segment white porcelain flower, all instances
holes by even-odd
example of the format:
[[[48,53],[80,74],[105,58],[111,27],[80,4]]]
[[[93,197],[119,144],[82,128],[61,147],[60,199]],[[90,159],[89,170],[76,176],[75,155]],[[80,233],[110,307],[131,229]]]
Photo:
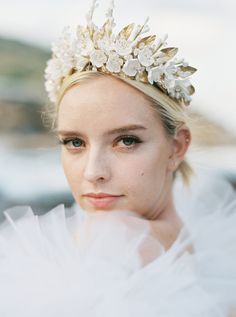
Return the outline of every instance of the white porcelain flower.
[[[179,79],[175,80],[175,81],[173,86],[168,88],[168,91],[171,97],[179,99],[182,98],[187,102],[191,101],[191,97],[189,95],[189,86],[191,85],[189,80],[188,79],[182,80],[177,80]]]
[[[133,56],[131,55],[133,54],[131,54],[124,56],[124,59],[127,60],[131,60]]]
[[[49,97],[52,100],[50,101],[56,102],[57,91],[58,93],[60,86],[60,78],[59,78],[55,80],[49,79],[45,82],[45,88],[48,93]]]
[[[87,63],[89,62],[89,58],[88,57],[80,56],[78,57],[77,57],[75,66],[78,71],[82,71]]]
[[[103,38],[98,40],[97,43],[98,48],[102,50],[106,53],[109,54],[110,51],[113,50],[113,43],[114,45],[112,38],[105,36]]]
[[[165,72],[165,68],[162,64],[161,66],[159,66],[151,68],[150,69],[148,72],[148,80],[152,85],[153,83],[154,82],[161,82],[163,76]]]
[[[73,59],[71,58],[65,58],[61,63],[61,75],[63,76],[67,76],[70,71],[74,66]]]
[[[166,65],[165,70],[165,74],[166,72],[167,77],[174,79],[176,78],[176,74],[177,70],[176,65],[174,62],[170,62]]]
[[[121,71],[121,67],[123,63],[123,61],[120,57],[116,52],[111,52],[109,55],[108,60],[106,64],[106,66],[107,70],[111,72],[118,73]]]
[[[55,102],[54,93],[55,85],[54,81],[50,80],[46,80],[48,81],[45,83],[45,88],[48,93],[50,96],[51,99],[52,97]]]
[[[153,52],[149,47],[145,47],[141,50],[140,51],[138,55],[138,59],[139,61],[142,65],[147,67],[153,64],[154,63]]]
[[[139,49],[135,47],[133,52],[134,56],[137,56],[139,54],[140,50]]]
[[[45,77],[51,81],[55,80],[61,76],[61,64],[59,60],[57,59],[52,59],[47,62],[47,66],[45,70]]]
[[[85,56],[90,56],[88,55],[92,54],[95,49],[93,41],[89,38],[86,38],[85,42],[84,43],[83,47],[81,51],[81,54]]]
[[[74,42],[75,42],[75,53],[79,54],[79,53],[85,56],[89,56],[93,51],[95,49],[93,40],[91,39],[90,34],[88,29],[80,26],[78,26],[77,29],[76,35],[77,35]]]
[[[90,55],[90,60],[94,66],[98,67],[102,67],[106,62],[107,61],[107,57],[103,51],[101,50],[95,49]]]
[[[138,60],[139,59],[130,59],[126,61],[122,69],[125,74],[129,76],[135,76],[139,70],[140,70],[141,66]]]
[[[124,38],[118,38],[114,44],[114,48],[117,53],[122,56],[124,56],[129,55],[132,51],[132,47],[131,43]]]

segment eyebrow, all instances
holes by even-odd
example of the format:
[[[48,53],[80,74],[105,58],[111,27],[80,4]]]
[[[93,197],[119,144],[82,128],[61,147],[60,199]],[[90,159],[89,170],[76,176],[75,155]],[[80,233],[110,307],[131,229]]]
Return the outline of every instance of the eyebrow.
[[[134,124],[132,125],[125,126],[118,128],[105,132],[104,136],[105,135],[112,135],[120,133],[124,133],[129,131],[142,130],[146,130],[147,128],[141,125]],[[78,131],[74,131],[60,130],[56,132],[58,133],[56,134],[63,136],[83,136],[83,133],[82,133]]]

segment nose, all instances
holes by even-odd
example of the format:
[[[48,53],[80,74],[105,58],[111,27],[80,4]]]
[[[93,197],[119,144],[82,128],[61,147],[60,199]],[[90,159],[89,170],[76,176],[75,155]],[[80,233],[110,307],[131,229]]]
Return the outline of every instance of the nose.
[[[93,183],[100,182],[104,182],[109,180],[111,176],[111,169],[109,165],[109,159],[103,149],[91,149],[85,158],[84,174],[84,178],[88,181]]]

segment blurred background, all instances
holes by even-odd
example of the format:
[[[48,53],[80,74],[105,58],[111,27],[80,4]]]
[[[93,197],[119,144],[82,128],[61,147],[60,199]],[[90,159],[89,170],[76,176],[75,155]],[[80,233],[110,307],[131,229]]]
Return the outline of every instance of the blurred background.
[[[71,206],[74,201],[63,172],[60,160],[60,148],[54,136],[43,124],[41,115],[48,101],[44,88],[44,70],[51,55],[50,50],[51,42],[57,38],[65,25],[86,24],[85,15],[90,7],[91,1],[55,0],[48,1],[16,0],[0,1],[0,149],[0,220],[4,209],[17,205],[30,205],[36,213],[41,214],[60,203]],[[130,23],[142,24],[148,15],[150,19],[149,24],[151,32],[162,38],[166,32],[169,36],[167,41],[169,46],[179,47],[178,57],[182,57],[199,71],[191,78],[196,90],[191,107],[193,114],[205,128],[203,132],[193,129],[193,140],[187,157],[195,169],[213,172],[228,180],[236,188],[236,99],[235,80],[236,66],[234,62],[236,51],[235,35],[236,17],[236,2],[232,0],[171,0],[148,0],[144,2],[116,0],[114,16],[116,24],[115,33],[122,27]],[[99,8],[95,11],[94,22],[100,26],[104,22],[106,8],[109,4],[109,0],[100,0]]]

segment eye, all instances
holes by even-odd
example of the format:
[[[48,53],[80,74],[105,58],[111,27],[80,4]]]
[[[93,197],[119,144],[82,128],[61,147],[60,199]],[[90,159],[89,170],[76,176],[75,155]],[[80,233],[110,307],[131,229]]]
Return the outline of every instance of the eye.
[[[73,147],[76,148],[80,148],[83,143],[84,143],[81,139],[77,138],[73,138],[69,139],[63,139],[59,141],[59,143],[65,145],[69,145],[71,143],[72,145],[72,149]]]
[[[131,136],[125,135],[126,136],[121,136],[114,142],[117,144],[121,142],[123,142],[123,146],[121,143],[121,147],[128,148],[132,148],[139,143],[143,143],[142,142],[139,138],[135,136]],[[73,149],[79,149],[84,145],[84,141],[79,138],[76,137],[76,138],[65,139],[59,140],[59,144],[65,145],[68,148]]]
[[[119,137],[116,141],[116,143],[119,143],[121,140],[125,146],[125,147],[129,148],[133,147],[137,144],[142,142],[138,137],[134,136],[123,136]]]

